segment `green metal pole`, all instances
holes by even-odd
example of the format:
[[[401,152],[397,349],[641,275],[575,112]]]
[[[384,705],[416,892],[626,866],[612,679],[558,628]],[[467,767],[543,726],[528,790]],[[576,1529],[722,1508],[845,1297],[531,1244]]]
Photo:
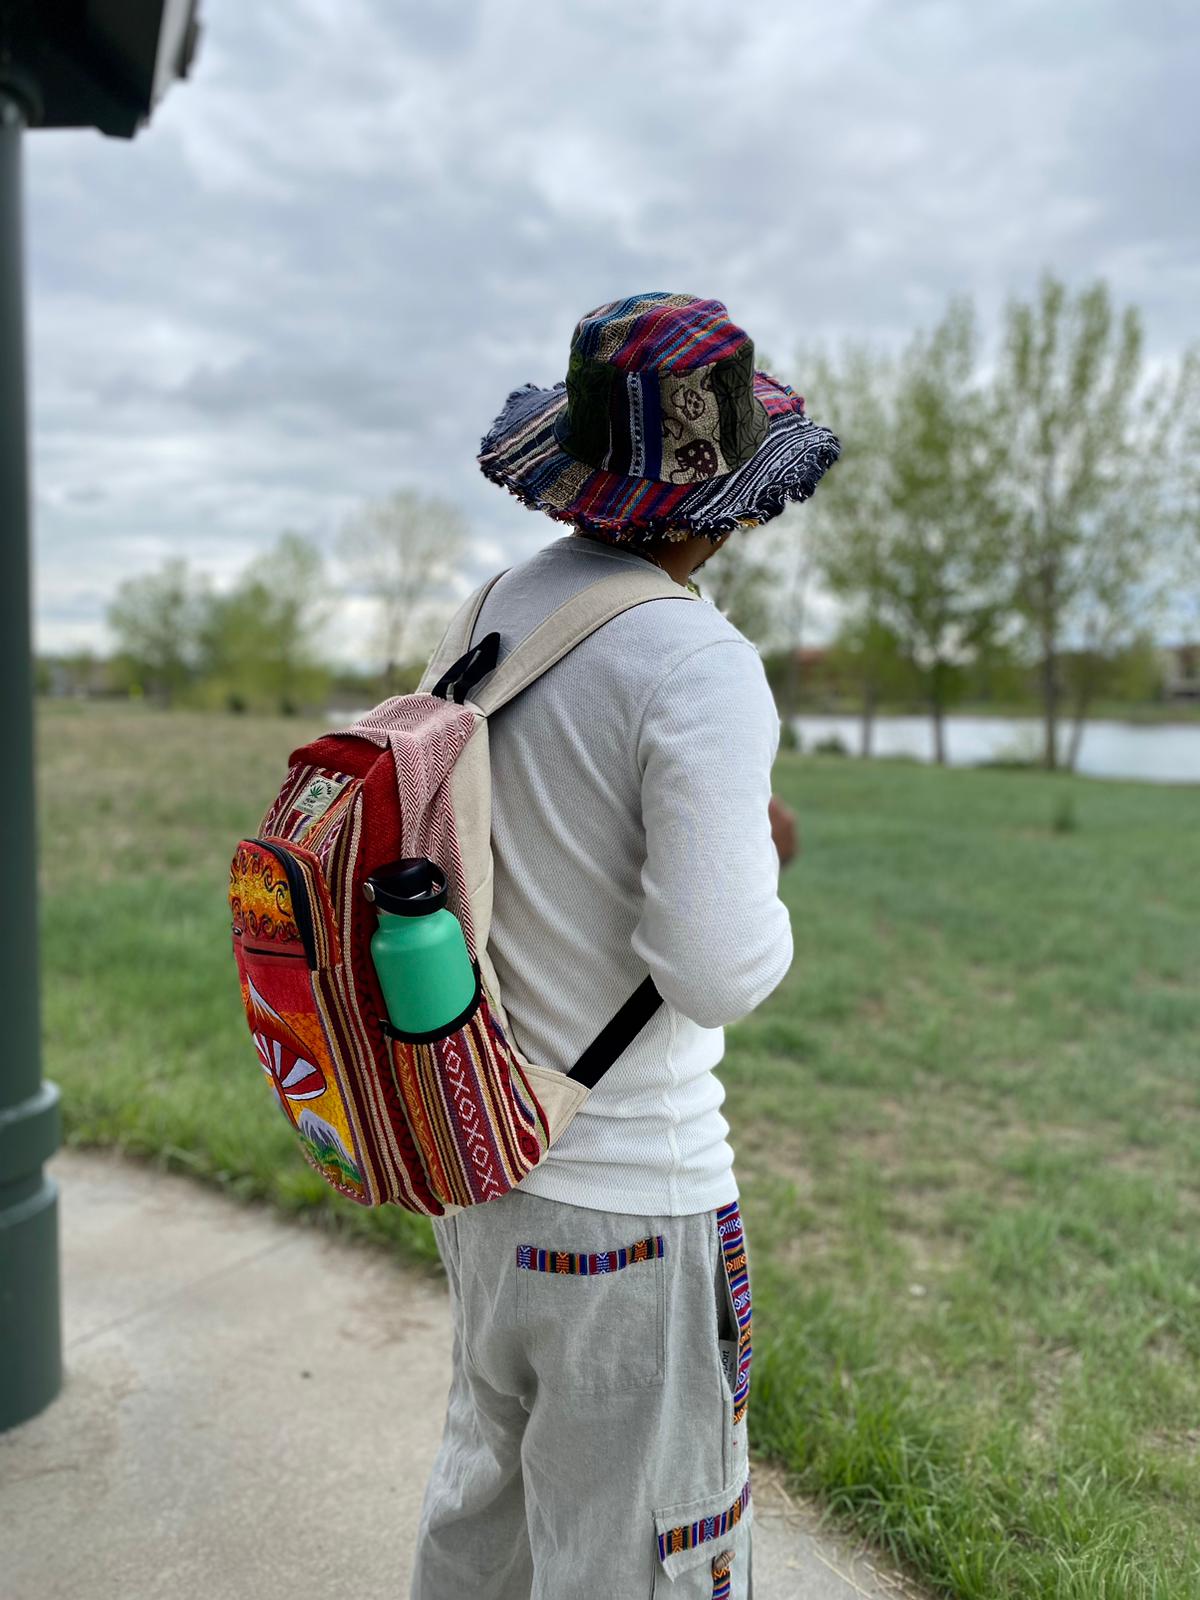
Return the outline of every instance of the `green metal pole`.
[[[21,180],[22,138],[29,108],[7,83],[0,82],[0,718],[8,758],[0,787],[0,919],[4,934],[0,974],[0,1013],[4,1018],[4,1042],[0,1054],[0,1432],[37,1414],[59,1393],[62,1375],[59,1280],[57,1186],[42,1168],[61,1142],[57,1086],[41,1080],[41,1069],[29,515],[29,462],[25,382],[24,271]]]

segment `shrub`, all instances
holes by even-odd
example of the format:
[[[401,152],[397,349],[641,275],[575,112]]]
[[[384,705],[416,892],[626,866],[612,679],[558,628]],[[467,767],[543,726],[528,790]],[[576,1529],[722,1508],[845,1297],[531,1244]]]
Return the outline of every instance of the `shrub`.
[[[1058,796],[1052,819],[1053,832],[1064,833],[1076,831],[1079,825],[1075,809],[1073,792],[1065,791]]]

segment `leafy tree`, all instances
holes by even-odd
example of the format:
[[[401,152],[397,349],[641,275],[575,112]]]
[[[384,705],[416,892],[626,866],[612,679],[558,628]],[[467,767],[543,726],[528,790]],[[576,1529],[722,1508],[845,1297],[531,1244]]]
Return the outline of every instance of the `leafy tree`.
[[[1032,668],[1025,652],[1018,648],[1018,641],[1012,637],[1011,618],[1006,616],[988,636],[981,641],[965,665],[964,698],[997,706],[1010,707],[1036,705],[1031,676]]]
[[[906,702],[917,699],[921,689],[921,679],[901,638],[880,617],[849,615],[840,628],[827,654],[823,669],[825,677],[860,686],[868,682],[877,701]],[[870,729],[863,726],[861,754],[870,755]]]
[[[1012,550],[1014,603],[1037,649],[1044,728],[1044,763],[1050,770],[1060,766],[1059,731],[1063,708],[1062,651],[1071,632],[1096,659],[1110,652],[1157,600],[1182,418],[1172,410],[1185,375],[1161,372],[1144,381],[1141,319],[1134,307],[1115,314],[1107,286],[1101,280],[1071,297],[1063,284],[1047,272],[1031,305],[1011,300],[1006,310],[1004,343],[996,377],[994,423],[1006,446],[998,483]],[[1080,725],[1098,681],[1085,673],[1077,683],[1076,720]],[[1067,764],[1078,749],[1078,727]]]
[[[791,506],[764,527],[735,532],[704,572],[719,580],[730,556],[742,569],[722,590],[716,581],[707,586],[721,609],[745,633],[760,645],[776,698],[781,706],[787,732],[787,718],[796,713],[799,694],[799,678],[795,653],[803,640],[809,592],[817,570],[810,503]],[[769,354],[760,348],[757,361],[764,370],[776,370]]]
[[[996,455],[985,399],[976,379],[976,336],[974,314],[968,300],[954,301],[931,336],[916,335],[905,353],[891,394],[886,435],[888,520],[890,535],[882,549],[881,613],[917,672],[932,719],[935,761],[945,763],[944,719],[948,706],[966,683],[961,663],[993,633],[999,619],[1003,547],[989,495]]]
[[[168,557],[159,571],[124,580],[106,609],[106,621],[117,642],[117,650],[135,670],[145,689],[167,708],[195,678],[199,666],[200,636],[208,595],[208,578],[190,573],[186,557]]]
[[[1116,653],[1109,664],[1107,690],[1115,699],[1129,703],[1144,704],[1162,700],[1164,696],[1164,668],[1162,656],[1152,633],[1142,631]]]
[[[769,655],[764,655],[764,664],[771,660],[771,682],[785,722],[798,712],[801,693],[800,650],[805,640],[812,586],[819,570],[813,518],[814,501],[792,507],[752,536],[760,544],[770,578],[761,591],[764,608],[759,638],[769,642]]]
[[[821,566],[827,586],[848,608],[848,655],[862,673],[863,753],[869,754],[873,716],[887,680],[896,683],[896,650],[907,658],[932,716],[936,759],[945,761],[944,717],[965,682],[964,664],[998,626],[1001,609],[1002,540],[989,494],[996,453],[989,426],[990,412],[976,375],[976,330],[970,302],[955,300],[931,335],[917,334],[898,361],[855,346],[837,363],[818,357],[811,367],[821,413],[842,437],[843,455],[828,487],[823,482],[815,502]]]
[[[250,560],[233,589],[210,600],[201,634],[210,699],[236,711],[265,704],[287,715],[325,701],[330,675],[321,658],[322,635],[333,605],[322,555],[312,543],[296,532],[284,531],[273,548]]]
[[[384,695],[398,693],[399,669],[412,653],[432,649],[439,631],[426,603],[443,591],[456,570],[467,539],[468,527],[458,507],[442,499],[405,488],[365,506],[346,520],[338,536],[338,552],[355,585],[378,604],[379,612],[372,647],[383,664]]]
[[[771,588],[776,579],[772,563],[767,557],[769,545],[757,542],[767,530],[737,529],[714,554],[696,576],[706,596],[748,639],[761,643],[769,632],[772,612]]]
[[[888,444],[891,388],[895,380],[894,362],[862,344],[846,344],[839,360],[817,350],[800,356],[798,367],[804,373],[803,392],[812,398],[812,412],[836,431],[842,446],[840,459],[802,510],[808,521],[813,559],[825,586],[845,607],[847,631],[858,640],[853,658],[860,687],[862,715],[861,755],[870,756],[874,719],[887,676],[892,639],[885,620],[886,554],[891,531]]]
[[[1176,596],[1176,612],[1186,641],[1200,640],[1200,407],[1196,399],[1200,386],[1200,346],[1194,346],[1185,353],[1180,369],[1177,414],[1179,418],[1180,446],[1177,458],[1180,468],[1174,503],[1178,509],[1171,554]]]
[[[1189,431],[1195,420],[1200,371],[1193,355],[1144,389],[1132,425],[1133,452],[1119,483],[1108,494],[1098,514],[1091,521],[1081,560],[1082,579],[1071,623],[1082,645],[1065,696],[1075,712],[1065,764],[1070,771],[1076,768],[1087,712],[1098,694],[1114,691],[1117,661],[1136,657],[1138,645],[1165,624],[1178,581],[1170,560],[1180,531],[1186,527],[1187,509],[1180,492],[1185,480]]]

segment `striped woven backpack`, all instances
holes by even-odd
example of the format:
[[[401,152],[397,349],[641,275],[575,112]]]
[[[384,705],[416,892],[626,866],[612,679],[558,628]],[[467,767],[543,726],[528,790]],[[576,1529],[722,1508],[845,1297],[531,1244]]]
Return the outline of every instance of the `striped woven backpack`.
[[[532,1062],[514,1038],[487,948],[493,888],[488,720],[578,643],[620,612],[649,600],[698,598],[649,563],[644,572],[621,569],[565,601],[498,665],[500,634],[493,632],[471,647],[475,618],[498,573],[462,602],[414,693],[388,698],[362,717],[291,751],[285,780],[254,834],[238,841],[228,880],[233,950],[247,1019],[261,1069],[307,1160],[339,1193],[364,1206],[392,1204],[435,1217],[502,1197],[544,1158],[602,1076],[662,1002],[649,973],[567,1073]],[[475,973],[477,1002],[441,1037],[402,1035],[391,1025],[369,948],[379,914],[364,893],[364,879],[387,862],[425,855],[442,867]]]

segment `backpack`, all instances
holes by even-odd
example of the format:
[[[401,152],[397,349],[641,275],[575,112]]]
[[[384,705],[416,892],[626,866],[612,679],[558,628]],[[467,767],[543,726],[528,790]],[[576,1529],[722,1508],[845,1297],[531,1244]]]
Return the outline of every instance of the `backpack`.
[[[452,618],[414,693],[390,697],[352,723],[292,750],[284,782],[254,833],[237,842],[228,879],[233,945],[243,1005],[261,1069],[308,1162],[338,1193],[363,1206],[394,1204],[433,1217],[503,1197],[542,1161],[603,1075],[662,1003],[651,975],[646,977],[566,1073],[530,1061],[514,1038],[487,945],[492,913],[491,788],[487,723],[502,707],[610,618],[647,600],[700,598],[651,565],[606,576],[564,602],[498,665],[500,634],[469,644],[481,605],[501,571],[467,598]],[[364,893],[364,879],[387,862],[416,855],[431,858],[448,876],[448,907],[459,920],[477,980],[469,1010],[438,1036],[401,1034],[390,1023],[369,947],[380,914]]]

